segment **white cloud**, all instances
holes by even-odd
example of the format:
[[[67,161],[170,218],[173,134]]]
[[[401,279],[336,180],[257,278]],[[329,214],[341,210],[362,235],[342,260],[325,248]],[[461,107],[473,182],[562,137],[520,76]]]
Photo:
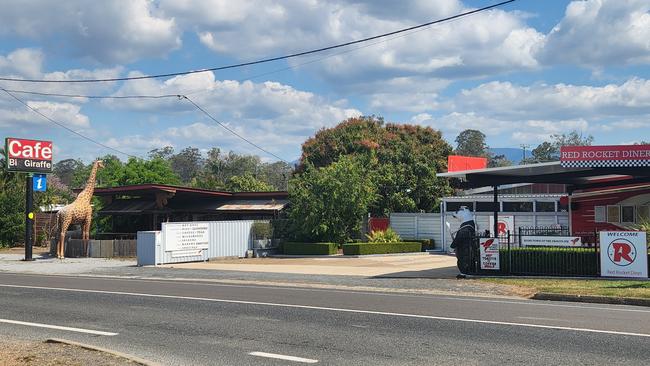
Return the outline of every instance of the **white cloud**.
[[[59,103],[39,101],[28,101],[27,104],[31,107],[54,120],[67,126],[75,130],[89,128],[90,124],[89,118],[81,112],[80,106],[68,103]],[[23,106],[18,104],[10,104],[9,100],[5,99],[0,105],[0,127],[4,127],[13,129],[16,128],[52,126],[52,128],[58,128],[50,122]]]
[[[546,38],[545,43],[539,54],[539,58],[546,64],[554,64],[561,63],[583,65],[596,68],[611,65],[650,63],[650,3],[646,0],[592,0],[588,1],[573,1],[567,6],[564,18],[553,29]]]
[[[297,155],[300,144],[317,130],[323,127],[330,127],[350,117],[362,115],[359,110],[348,107],[345,100],[329,100],[311,92],[303,91],[281,83],[271,81],[256,83],[250,81],[216,80],[212,72],[180,76],[165,81],[149,80],[126,83],[115,95],[132,94],[150,94],[185,93],[191,91],[201,91],[188,96],[194,101],[221,122],[241,135],[266,149],[277,153],[290,148],[292,155]],[[242,140],[226,131],[193,107],[188,101],[173,98],[162,100],[106,100],[103,104],[117,110],[147,112],[176,116],[173,124],[161,132],[163,137],[172,140],[176,146],[194,145],[199,143],[228,148],[244,152],[264,154]],[[189,117],[193,119],[192,123],[182,122]]]
[[[180,32],[173,18],[162,17],[154,2],[145,0],[131,0],[127,1],[117,0],[93,1],[78,0],[70,1],[23,0],[15,2],[4,2],[0,14],[0,35],[13,35],[44,42],[52,52],[64,51],[77,57],[86,58],[108,64],[131,62],[144,57],[156,57],[165,55],[181,46]]]
[[[472,89],[463,90],[455,100],[456,110],[462,110],[479,111],[483,114],[509,120],[534,119],[565,119],[586,118],[595,119],[636,115],[650,114],[650,80],[634,78],[619,85],[613,84],[602,86],[584,86],[561,84],[550,85],[540,84],[529,86],[521,86],[506,82],[491,82],[480,85]]]
[[[419,114],[411,118],[412,123],[431,127],[442,131],[447,141],[453,141],[460,132],[467,129],[475,129],[485,133],[488,138],[496,139],[501,141],[528,142],[536,143],[548,139],[550,135],[563,133],[574,130],[586,133],[589,129],[589,123],[583,119],[567,120],[537,120],[533,119],[517,121],[503,120],[489,117],[472,112],[466,113],[453,112],[437,118],[425,113]]]
[[[246,60],[344,42],[406,27],[468,10],[457,0],[400,2],[388,1],[261,1],[233,2],[228,0],[198,1],[163,0],[159,6],[165,15],[175,18],[185,28],[193,27],[200,41],[213,51]],[[466,20],[435,25],[430,28],[373,45],[363,45],[361,49],[348,53],[348,49],[303,59],[291,60],[293,66],[320,57],[329,58],[305,67],[336,82],[336,86],[347,86],[362,81],[381,79],[386,80],[408,76],[455,78],[475,77],[493,73],[536,68],[538,64],[532,55],[544,36],[526,25],[522,13],[494,10],[474,15]]]

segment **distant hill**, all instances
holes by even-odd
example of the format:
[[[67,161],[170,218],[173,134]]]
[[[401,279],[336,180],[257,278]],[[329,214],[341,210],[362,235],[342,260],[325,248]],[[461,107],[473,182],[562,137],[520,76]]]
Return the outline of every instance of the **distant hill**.
[[[518,148],[490,148],[491,152],[496,155],[503,155],[509,160],[513,162],[513,164],[519,164],[523,157],[523,153],[522,149]],[[531,151],[527,149],[526,156],[529,157],[531,156]]]

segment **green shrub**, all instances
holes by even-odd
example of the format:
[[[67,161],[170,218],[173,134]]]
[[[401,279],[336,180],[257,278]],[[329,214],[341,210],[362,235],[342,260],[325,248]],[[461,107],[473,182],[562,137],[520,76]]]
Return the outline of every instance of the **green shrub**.
[[[378,254],[401,253],[420,252],[422,244],[418,242],[399,242],[395,243],[367,243],[345,244],[343,246],[343,255],[357,255]]]
[[[410,242],[418,242],[422,244],[422,248],[421,251],[434,250],[435,248],[435,243],[434,239],[405,239],[405,241]]]
[[[369,242],[376,243],[394,243],[402,241],[400,237],[393,229],[389,228],[384,231],[379,230],[377,231],[372,231],[369,235],[367,234],[366,236]]]
[[[334,243],[307,243],[285,242],[282,246],[284,254],[291,255],[330,255],[337,254],[338,244]]]
[[[272,226],[270,222],[265,222],[259,221],[261,222],[254,222],[251,226],[251,233],[254,240],[256,239],[260,240],[269,239],[273,237],[273,230]]]

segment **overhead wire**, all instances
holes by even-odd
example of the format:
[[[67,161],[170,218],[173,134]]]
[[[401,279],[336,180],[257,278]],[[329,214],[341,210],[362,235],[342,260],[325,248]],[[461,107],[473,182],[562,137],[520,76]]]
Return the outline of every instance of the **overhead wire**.
[[[239,138],[246,142],[252,146],[278,159],[287,163],[291,163],[289,161],[267,150],[243,136],[227,126],[227,125],[221,122],[187,96],[183,94],[181,97],[191,103],[194,107],[220,126]]]
[[[39,83],[86,83],[111,82],[137,80],[161,78],[215,71],[238,68],[266,63],[303,56],[307,55],[344,47],[394,35],[422,28],[474,14],[505,5],[517,0],[506,0],[498,3],[468,11],[444,18],[389,32],[373,36],[333,45],[296,53],[246,62],[208,68],[170,73],[114,78],[92,79],[51,80],[43,79],[27,79],[0,77],[0,81]]]
[[[33,112],[39,115],[50,122],[86,140],[117,153],[122,154],[128,157],[138,158],[137,156],[130,154],[102,143],[75,130],[70,128],[64,124],[57,121],[42,113],[38,110],[6,89],[0,87],[0,89],[21,104],[26,107]]]

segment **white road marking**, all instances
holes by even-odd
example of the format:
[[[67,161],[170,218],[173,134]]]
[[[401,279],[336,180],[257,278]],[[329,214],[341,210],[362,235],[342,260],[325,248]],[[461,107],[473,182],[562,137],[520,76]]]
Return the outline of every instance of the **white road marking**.
[[[94,293],[129,296],[157,298],[189,300],[222,303],[267,306],[338,312],[367,314],[400,317],[437,320],[470,323],[512,326],[545,329],[563,330],[581,332],[602,334],[644,337],[650,338],[650,334],[618,331],[583,328],[511,322],[438,316],[377,311],[353,309],[336,308],[305,305],[276,303],[222,299],[183,296],[112,291],[65,288],[34,286],[12,285],[0,284],[0,287],[36,289],[44,290],[86,293]]]
[[[318,360],[298,357],[278,354],[269,353],[261,352],[250,352],[249,355],[276,359],[286,360],[291,361],[311,364],[316,363],[318,363]]]
[[[397,293],[392,293],[376,291],[365,291],[331,288],[319,288],[278,285],[270,284],[266,285],[236,284],[224,283],[212,280],[201,280],[201,278],[199,283],[192,279],[182,278],[179,279],[158,277],[150,278],[142,278],[135,276],[131,278],[125,278],[121,276],[103,275],[88,275],[82,274],[77,276],[61,275],[53,275],[58,277],[75,278],[91,278],[98,279],[163,283],[168,282],[201,286],[211,286],[240,288],[281,289],[300,291],[313,291],[343,293],[352,293],[379,296],[404,297],[427,298],[439,300],[497,303],[533,306],[552,307],[575,308],[583,310],[596,310],[629,312],[650,313],[650,310],[640,309],[636,306],[615,304],[610,304],[609,307],[600,306],[589,303],[580,303],[580,305],[565,304],[546,300],[536,300],[524,299],[518,300],[481,298],[476,296],[421,294]],[[28,274],[13,274],[19,276],[33,276],[38,277],[42,275]],[[4,273],[1,275],[12,274],[10,273]]]
[[[545,300],[505,300],[473,297],[458,295],[458,297],[445,295],[394,293],[338,289],[317,288],[275,285],[271,284],[267,285],[230,284],[201,280],[201,282],[192,281],[192,279],[154,278],[140,278],[135,276],[127,278],[122,276],[102,275],[88,275],[82,274],[77,276],[63,275],[51,275],[53,276],[67,278],[89,278],[103,280],[135,281],[161,283],[170,282],[178,284],[186,284],[198,286],[208,286],[242,288],[279,289],[302,291],[310,291],[363,294],[378,296],[404,297],[427,298],[438,300],[477,302],[496,303],[531,306],[546,307],[575,308],[582,310],[594,310],[627,312],[644,313],[650,313],[650,310],[634,308],[634,306],[613,304],[607,307],[594,305],[589,303],[580,303],[580,305],[576,305],[557,303]],[[28,276],[41,277],[41,275],[34,274],[10,273],[3,273],[0,275]]]
[[[113,336],[118,335],[118,333],[108,332],[79,328],[62,326],[54,325],[39,323],[27,322],[14,320],[4,319],[0,319],[0,323],[4,323],[11,324],[27,326],[51,329],[68,331],[88,334],[104,336]]]

